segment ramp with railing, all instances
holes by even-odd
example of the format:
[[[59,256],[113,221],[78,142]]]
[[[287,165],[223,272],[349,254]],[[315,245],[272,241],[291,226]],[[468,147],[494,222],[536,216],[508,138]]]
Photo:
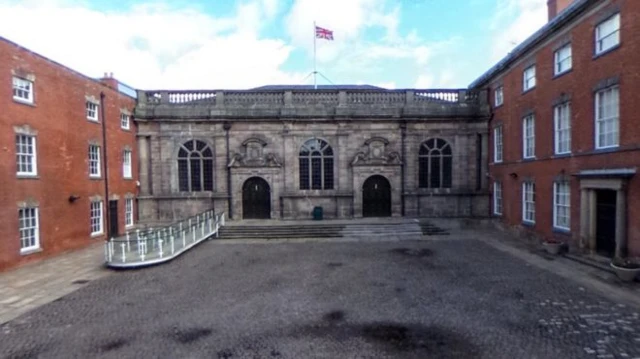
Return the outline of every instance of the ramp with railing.
[[[105,259],[107,266],[120,268],[145,266],[169,261],[201,242],[213,236],[218,236],[219,230],[225,223],[225,213],[216,214],[212,211],[206,211],[176,223],[158,228],[137,229],[122,236],[109,239],[105,244]]]

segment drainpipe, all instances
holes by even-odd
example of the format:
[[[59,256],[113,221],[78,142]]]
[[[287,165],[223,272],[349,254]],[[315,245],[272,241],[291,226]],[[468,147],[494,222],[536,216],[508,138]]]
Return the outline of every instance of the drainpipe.
[[[103,208],[105,215],[107,227],[107,236],[106,240],[115,234],[110,233],[111,225],[110,227],[109,193],[109,178],[108,167],[107,144],[106,125],[105,110],[105,106],[104,102],[105,96],[104,92],[100,92],[100,113],[102,125],[103,158],[102,167],[103,167],[105,194],[105,204]]]
[[[231,167],[227,166],[230,162],[230,153],[229,132],[231,125],[226,121],[223,126],[225,131],[226,149],[227,178],[228,202],[228,215],[229,219],[233,219],[232,189],[231,186],[232,185],[231,176]]]
[[[405,217],[405,175],[406,151],[405,147],[406,127],[406,122],[402,122],[400,126],[401,130],[401,149],[402,155],[401,153],[402,158],[401,165],[401,215]]]

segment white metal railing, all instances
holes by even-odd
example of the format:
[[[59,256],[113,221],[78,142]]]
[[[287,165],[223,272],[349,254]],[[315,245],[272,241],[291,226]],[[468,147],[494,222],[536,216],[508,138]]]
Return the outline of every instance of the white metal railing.
[[[109,239],[105,244],[105,260],[108,267],[134,267],[160,263],[171,260],[199,243],[213,236],[218,236],[219,228],[225,225],[225,213],[217,214],[210,210],[164,227],[156,228],[151,228],[129,232],[122,236]]]

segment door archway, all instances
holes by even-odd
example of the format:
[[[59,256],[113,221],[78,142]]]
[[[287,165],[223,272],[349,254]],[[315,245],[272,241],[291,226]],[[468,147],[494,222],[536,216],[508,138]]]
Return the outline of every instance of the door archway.
[[[368,178],[365,181],[362,188],[363,198],[363,217],[391,217],[391,186],[388,180],[383,176],[379,175],[375,175]]]
[[[271,204],[270,187],[266,180],[259,177],[252,177],[244,181],[242,198],[243,200],[243,205],[242,210],[244,219],[267,219],[271,218]]]

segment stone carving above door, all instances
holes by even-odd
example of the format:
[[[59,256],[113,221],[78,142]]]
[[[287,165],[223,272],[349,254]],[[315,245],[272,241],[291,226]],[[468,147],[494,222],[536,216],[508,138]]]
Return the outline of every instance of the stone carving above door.
[[[372,137],[364,143],[364,150],[357,152],[352,161],[352,166],[381,165],[400,165],[402,162],[399,153],[394,151],[389,151],[387,148],[389,141],[381,137]]]
[[[242,143],[242,148],[240,152],[234,152],[227,167],[281,167],[281,162],[274,153],[265,153],[264,149],[267,144],[263,139],[253,137],[246,140]]]

